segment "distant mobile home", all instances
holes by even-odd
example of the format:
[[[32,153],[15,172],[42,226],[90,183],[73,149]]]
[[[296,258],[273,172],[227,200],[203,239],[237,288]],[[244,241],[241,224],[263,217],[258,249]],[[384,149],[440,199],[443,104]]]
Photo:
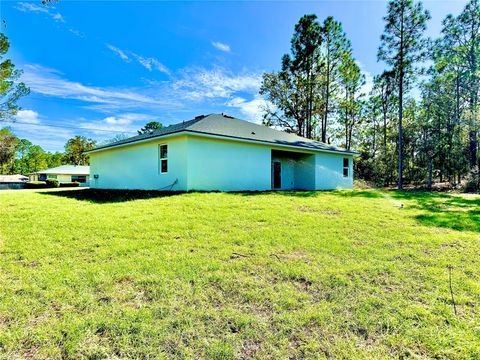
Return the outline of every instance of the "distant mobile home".
[[[57,179],[60,183],[64,183],[77,182],[81,184],[88,184],[90,170],[89,166],[73,165],[64,165],[36,172],[29,174],[29,181],[44,181],[48,179]]]
[[[353,180],[353,152],[288,133],[221,114],[211,114],[173,125],[149,133],[136,136],[94,149],[88,152],[90,156],[90,186],[94,188],[190,191],[190,190],[209,191],[319,190],[346,188],[352,188]]]

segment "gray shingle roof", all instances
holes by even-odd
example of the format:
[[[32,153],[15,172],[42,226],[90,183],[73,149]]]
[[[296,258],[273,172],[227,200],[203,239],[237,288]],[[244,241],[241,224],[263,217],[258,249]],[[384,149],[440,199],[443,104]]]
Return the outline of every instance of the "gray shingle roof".
[[[19,174],[15,175],[0,175],[0,183],[22,183],[27,181],[29,177]]]
[[[63,165],[61,166],[60,166],[32,173],[33,174],[54,174],[75,175],[88,175],[90,172],[90,167],[88,166],[74,165]]]
[[[329,151],[336,151],[348,153],[354,153],[344,149],[282,131],[277,130],[261,125],[256,124],[221,114],[211,114],[206,116],[199,116],[192,120],[172,125],[153,131],[152,133],[139,135],[93,149],[92,151],[103,149],[124,144],[132,143],[148,139],[185,131],[206,134],[221,136],[230,138],[243,139],[264,142],[280,145],[284,145],[307,148],[312,150]]]

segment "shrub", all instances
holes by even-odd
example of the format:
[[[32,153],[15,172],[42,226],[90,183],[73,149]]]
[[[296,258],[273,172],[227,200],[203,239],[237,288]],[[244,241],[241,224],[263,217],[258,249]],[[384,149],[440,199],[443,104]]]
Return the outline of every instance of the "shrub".
[[[60,187],[77,187],[81,184],[78,182],[63,182],[65,183],[60,183]]]
[[[46,186],[50,188],[51,187],[59,187],[59,181],[56,179],[48,179],[44,182],[46,182]]]
[[[466,192],[475,193],[480,191],[480,174],[479,170],[476,168],[472,170],[472,171],[469,175],[464,189]]]
[[[25,188],[35,189],[36,188],[46,188],[47,186],[46,182],[44,181],[29,181],[25,183]]]

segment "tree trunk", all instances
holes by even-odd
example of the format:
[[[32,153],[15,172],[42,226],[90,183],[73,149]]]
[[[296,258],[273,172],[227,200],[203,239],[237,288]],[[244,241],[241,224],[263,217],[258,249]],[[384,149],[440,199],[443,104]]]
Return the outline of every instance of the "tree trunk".
[[[403,99],[404,65],[404,53],[403,55],[404,47],[403,41],[404,31],[404,24],[403,13],[402,11],[401,28],[400,50],[399,69],[399,106],[398,115],[399,119],[398,126],[399,131],[398,144],[398,153],[399,157],[398,166],[398,189],[401,190],[403,189],[403,126],[402,122],[403,118]]]
[[[322,142],[326,143],[327,136],[326,132],[327,132],[328,110],[329,105],[329,101],[330,79],[330,55],[327,49],[327,62],[326,66],[327,66],[326,87],[324,117],[322,125]]]
[[[470,164],[470,171],[472,172],[475,168],[477,165],[477,131],[473,130],[472,129],[469,133],[469,144]]]
[[[433,163],[433,159],[431,158],[429,158],[428,169],[428,190],[431,191],[432,189],[432,181]]]

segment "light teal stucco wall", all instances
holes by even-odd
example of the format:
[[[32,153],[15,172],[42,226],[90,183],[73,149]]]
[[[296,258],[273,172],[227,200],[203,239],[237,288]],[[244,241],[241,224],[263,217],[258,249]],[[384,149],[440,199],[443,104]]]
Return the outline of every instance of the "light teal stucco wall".
[[[316,189],[315,184],[315,160],[316,162],[315,154],[305,154],[298,159],[296,163],[295,176],[295,188],[301,190],[311,190]]]
[[[231,191],[252,190],[271,190],[271,149],[267,146],[248,143],[191,136],[188,139],[188,190],[210,190]]]
[[[254,143],[190,135],[178,135],[139,144],[108,149],[90,154],[90,186],[94,188],[119,189],[168,190],[187,191],[191,190],[218,191],[253,191],[270,190],[272,186],[272,150],[289,150],[284,148]],[[303,153],[298,151],[289,158],[288,153],[281,155],[282,169],[282,190],[296,189],[309,190],[325,190],[341,188],[351,188],[353,184],[352,155],[348,156],[350,168],[348,179],[343,177],[343,159],[346,155],[326,153]],[[168,144],[168,173],[162,174],[159,169],[159,151],[157,147],[161,144]],[[94,178],[95,173],[99,175],[98,179]],[[170,187],[176,181],[175,185]]]
[[[352,156],[346,156],[341,154],[319,153],[315,155],[315,189],[320,190],[345,189],[349,189],[353,188],[353,166]],[[349,177],[343,177],[343,160],[345,157],[349,157]]]
[[[184,136],[172,138],[123,147],[111,149],[90,154],[90,186],[95,188],[116,189],[169,190],[172,184],[177,181],[171,190],[187,190],[186,163],[187,165],[187,138]],[[160,173],[159,164],[159,153],[158,146],[163,143],[168,144],[168,173]],[[98,179],[93,178],[95,174],[98,174]]]

